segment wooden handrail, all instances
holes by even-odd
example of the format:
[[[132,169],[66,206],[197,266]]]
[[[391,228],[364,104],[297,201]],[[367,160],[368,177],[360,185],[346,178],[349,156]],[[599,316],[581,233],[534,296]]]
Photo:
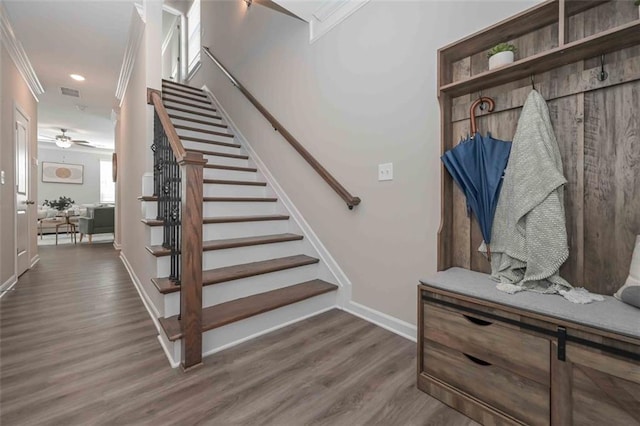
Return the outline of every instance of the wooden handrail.
[[[147,88],[147,102],[149,105],[153,105],[165,131],[173,152],[178,162],[182,162],[187,156],[187,151],[183,146],[163,103],[161,91],[155,89]]]
[[[347,204],[350,210],[361,202],[361,199],[352,195],[314,158],[290,132],[286,130],[278,120],[222,65],[222,64],[211,52],[208,47],[203,46],[204,52],[221,70],[240,91],[268,121],[275,130],[281,133],[284,138],[307,162]]]

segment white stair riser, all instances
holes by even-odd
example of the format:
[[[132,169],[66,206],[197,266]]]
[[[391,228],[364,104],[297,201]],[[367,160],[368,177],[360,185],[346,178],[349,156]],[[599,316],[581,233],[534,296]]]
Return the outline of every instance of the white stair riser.
[[[203,308],[257,294],[290,286],[315,279],[317,278],[317,265],[309,265],[305,266],[237,280],[205,286],[203,288]],[[179,314],[179,306],[180,296],[178,291],[164,296],[164,301],[165,317]]]
[[[277,221],[265,221],[249,222],[231,223],[205,224],[203,227],[203,240],[210,240],[247,237],[269,235],[296,231],[290,231],[290,225],[288,220],[279,220]],[[162,244],[163,234],[162,226],[149,227],[150,233],[148,240],[150,245],[158,245]]]
[[[278,328],[328,310],[337,305],[336,291],[324,294],[259,315],[203,333],[203,354],[207,355],[232,346],[250,338],[273,331]]]
[[[186,105],[179,103],[173,102],[170,100],[164,99],[165,108],[168,109],[177,108],[195,112],[204,113],[209,115],[213,115],[218,116],[217,111],[210,110],[211,106],[207,107],[205,104],[196,106],[190,105]],[[177,111],[181,114],[185,111]]]
[[[207,251],[203,252],[203,270],[208,270],[240,264],[262,261],[277,258],[305,254],[312,257],[316,254],[304,244],[304,241],[294,241],[228,249]],[[170,272],[170,256],[157,257],[156,276],[161,277],[169,276]],[[318,278],[316,270],[314,278]]]
[[[337,304],[336,292],[330,292],[249,318],[203,333],[203,355],[207,356],[260,336],[334,308]],[[178,353],[181,349],[181,340],[172,343]]]
[[[235,216],[266,215],[270,215],[282,212],[276,202],[204,202],[204,217]]]
[[[157,205],[158,203],[154,201],[153,202],[149,201],[150,202],[143,202],[144,210],[143,214],[145,219],[156,219],[157,215]]]
[[[203,237],[204,241],[211,240],[238,238],[256,236],[260,236],[277,234],[289,232],[289,220],[279,220],[275,221],[264,221],[214,224],[208,224],[204,226]]]
[[[228,128],[212,125],[215,124],[223,124],[222,119],[216,119],[200,116],[202,117],[191,117],[200,121],[204,121],[209,124],[205,124],[176,118],[171,118],[173,125],[179,125],[201,129],[206,130],[211,130],[221,132],[231,132]],[[175,112],[176,115],[181,116],[185,116],[180,112]]]
[[[267,192],[265,186],[244,185],[211,184],[204,184],[203,193],[205,197],[263,197],[265,196]]]
[[[225,165],[239,167],[249,167],[249,163],[248,159],[233,158],[220,156],[210,155],[204,155],[204,159],[208,161],[208,164],[219,165]],[[217,151],[214,149],[208,149],[211,151]]]
[[[203,142],[191,141],[182,139],[181,141],[187,150],[196,150],[211,151],[220,153],[224,153],[238,155],[242,155],[246,153],[240,148],[236,147],[232,147],[209,143]]]
[[[223,124],[222,118],[214,118],[210,116],[220,117],[217,112],[209,111],[204,111],[206,116],[198,114],[193,114],[189,112],[179,111],[175,110],[166,104],[167,112],[172,115],[176,115],[180,117],[193,118],[197,120],[205,121],[209,121],[213,123]],[[183,121],[176,118],[172,118],[171,121],[176,124],[181,123],[187,126],[193,124],[197,124],[189,120]],[[185,105],[173,105],[177,108]]]
[[[233,138],[229,129],[219,128],[209,129],[205,129],[214,131],[218,133],[222,133],[224,135],[217,135],[199,131],[195,130],[191,130],[180,128],[176,128],[177,133],[181,136],[186,136],[193,137],[202,138],[210,140],[216,140],[224,142],[234,142]],[[189,127],[196,127],[193,125],[189,125]]]
[[[242,171],[234,170],[218,169],[204,168],[204,179],[220,179],[229,180],[252,181],[257,181],[257,173],[252,171]]]

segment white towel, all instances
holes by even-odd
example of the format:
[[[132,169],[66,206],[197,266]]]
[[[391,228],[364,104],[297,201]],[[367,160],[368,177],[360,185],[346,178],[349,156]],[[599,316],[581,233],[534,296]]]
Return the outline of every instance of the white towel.
[[[583,289],[575,289],[565,280],[559,276],[559,269],[569,256],[564,208],[563,187],[567,182],[563,174],[561,157],[545,100],[537,91],[533,90],[525,102],[513,141],[510,157],[497,207],[492,230],[491,250],[492,254],[492,275],[499,283],[497,289],[511,293],[528,290],[544,293],[558,293],[574,303],[588,303],[594,300],[604,300],[601,296],[593,295]],[[479,250],[486,251],[484,243]]]

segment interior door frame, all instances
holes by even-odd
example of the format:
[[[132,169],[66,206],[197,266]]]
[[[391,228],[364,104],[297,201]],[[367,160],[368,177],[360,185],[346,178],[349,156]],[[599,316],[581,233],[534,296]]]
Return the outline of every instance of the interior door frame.
[[[31,118],[21,106],[14,100],[13,103],[12,129],[14,152],[14,162],[16,168],[14,171],[14,179],[17,179],[14,183],[13,199],[14,231],[14,273],[16,280],[19,278],[18,271],[18,255],[17,251],[18,245],[18,231],[17,210],[18,204],[17,189],[18,185],[17,178],[17,156],[18,156],[16,143],[17,139],[17,132],[16,127],[18,120],[18,114],[25,118],[27,123],[26,130],[26,155],[27,163],[26,184],[27,198],[31,197],[31,186],[32,182],[31,169]],[[31,252],[31,224],[28,222],[27,233],[28,244],[26,249],[27,253],[28,265],[27,270],[33,267]],[[26,213],[28,221],[30,217],[29,205],[27,205]]]
[[[187,48],[187,40],[185,37],[187,33],[187,23],[186,14],[177,9],[163,3],[162,9],[167,12],[177,17],[177,23],[180,27],[179,36],[179,52],[178,75],[177,83],[183,83],[187,76],[187,62],[186,58]]]

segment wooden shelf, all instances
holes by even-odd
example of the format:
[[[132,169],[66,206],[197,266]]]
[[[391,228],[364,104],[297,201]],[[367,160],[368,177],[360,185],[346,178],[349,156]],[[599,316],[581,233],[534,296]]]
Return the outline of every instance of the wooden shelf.
[[[480,73],[470,78],[441,86],[440,91],[454,97],[464,95],[469,93],[494,87],[536,74],[546,72],[558,67],[602,54],[620,50],[640,43],[640,20],[632,22],[594,35],[523,59],[501,68]]]

